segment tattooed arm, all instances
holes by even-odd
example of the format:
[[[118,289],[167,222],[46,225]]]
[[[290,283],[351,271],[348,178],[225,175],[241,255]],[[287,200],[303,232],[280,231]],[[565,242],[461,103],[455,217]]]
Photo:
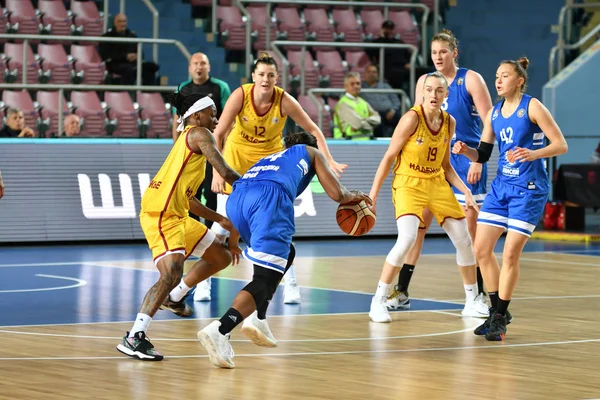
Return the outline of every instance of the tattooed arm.
[[[207,128],[201,127],[195,127],[190,132],[187,137],[189,148],[195,153],[204,155],[209,163],[210,163],[225,180],[228,184],[232,184],[241,177],[237,172],[231,169],[216,146],[216,142],[211,132]]]

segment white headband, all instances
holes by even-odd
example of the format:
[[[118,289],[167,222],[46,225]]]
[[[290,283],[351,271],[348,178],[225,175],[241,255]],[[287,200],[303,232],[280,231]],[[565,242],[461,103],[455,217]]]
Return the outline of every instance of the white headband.
[[[181,132],[185,129],[184,120],[193,114],[202,110],[209,107],[213,107],[216,108],[214,101],[209,97],[207,96],[200,99],[193,104],[187,111],[184,115],[179,117],[177,121],[179,124],[177,128],[177,132]]]

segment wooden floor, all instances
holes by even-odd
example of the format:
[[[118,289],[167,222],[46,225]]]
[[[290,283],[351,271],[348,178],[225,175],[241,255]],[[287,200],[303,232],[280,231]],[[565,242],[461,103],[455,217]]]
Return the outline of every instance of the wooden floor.
[[[371,323],[366,312],[342,313],[331,312],[296,315],[277,315],[269,317],[270,326],[280,345],[275,350],[255,347],[236,329],[232,335],[236,366],[234,370],[219,370],[210,364],[203,348],[196,339],[196,332],[210,322],[212,318],[155,320],[150,326],[149,335],[154,344],[166,357],[162,363],[140,362],[123,356],[114,349],[124,332],[130,328],[132,322],[106,322],[36,325],[34,320],[25,325],[0,327],[1,399],[403,399],[600,399],[600,256],[569,253],[531,252],[524,255],[521,267],[521,279],[510,308],[515,317],[504,342],[487,342],[471,332],[482,320],[460,317],[460,311],[429,310],[393,313],[392,324]],[[374,256],[330,257],[298,257],[296,265],[299,284],[305,287],[351,292],[373,293],[385,254]],[[414,298],[461,302],[464,294],[453,254],[432,254],[423,256],[413,278],[411,294]],[[152,262],[116,260],[93,262],[99,267],[125,271],[129,268],[152,270]],[[246,265],[223,271],[221,278],[244,279],[250,275]],[[23,301],[39,302],[44,300],[31,294],[2,313],[19,313]],[[316,311],[327,297],[303,298]],[[64,304],[57,300],[48,313],[60,313]],[[5,298],[11,293],[0,293]]]

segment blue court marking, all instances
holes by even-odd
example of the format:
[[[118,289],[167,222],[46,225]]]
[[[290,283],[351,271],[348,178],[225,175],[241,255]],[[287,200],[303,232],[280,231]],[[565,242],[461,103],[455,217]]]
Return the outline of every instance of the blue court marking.
[[[135,318],[145,294],[158,278],[158,272],[105,267],[86,264],[71,264],[69,265],[5,266],[0,269],[0,326],[117,322],[131,322]],[[302,305],[283,305],[283,288],[279,288],[269,308],[269,315],[305,315],[347,313],[365,313],[369,311],[372,294],[312,288],[301,288]],[[194,318],[218,318],[229,309],[236,294],[246,285],[245,281],[220,278],[212,278],[212,302],[193,302],[193,296],[189,296],[187,301],[195,310]],[[461,310],[463,305],[455,303],[411,299],[411,310]],[[160,310],[154,317],[158,320],[181,319],[170,312]],[[73,288],[53,289],[75,284],[74,280],[87,281],[85,285]],[[52,276],[44,277],[39,274]]]

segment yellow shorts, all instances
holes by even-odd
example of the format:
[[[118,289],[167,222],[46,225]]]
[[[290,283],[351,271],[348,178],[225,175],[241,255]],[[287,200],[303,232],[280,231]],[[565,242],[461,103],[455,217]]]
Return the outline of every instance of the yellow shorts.
[[[267,149],[263,149],[257,146],[251,147],[228,143],[227,141],[223,152],[223,156],[228,165],[237,172],[242,175],[246,173],[250,168],[262,158],[283,150],[283,147],[274,149],[271,148]],[[226,183],[225,194],[230,194],[232,189],[231,185]]]
[[[173,214],[157,213],[148,213],[142,212],[140,215],[140,224],[149,245],[155,263],[167,254],[178,253],[183,254],[187,259],[192,253],[196,256],[201,257],[204,252],[213,242],[216,237],[204,224],[187,216],[183,218]]]
[[[430,179],[425,179],[401,175],[394,178],[392,189],[392,194],[396,219],[405,215],[416,215],[421,221],[420,228],[424,228],[423,215],[423,209],[428,208],[435,217],[441,226],[446,218],[461,219],[466,217],[463,209],[458,202],[450,186],[443,176]]]

